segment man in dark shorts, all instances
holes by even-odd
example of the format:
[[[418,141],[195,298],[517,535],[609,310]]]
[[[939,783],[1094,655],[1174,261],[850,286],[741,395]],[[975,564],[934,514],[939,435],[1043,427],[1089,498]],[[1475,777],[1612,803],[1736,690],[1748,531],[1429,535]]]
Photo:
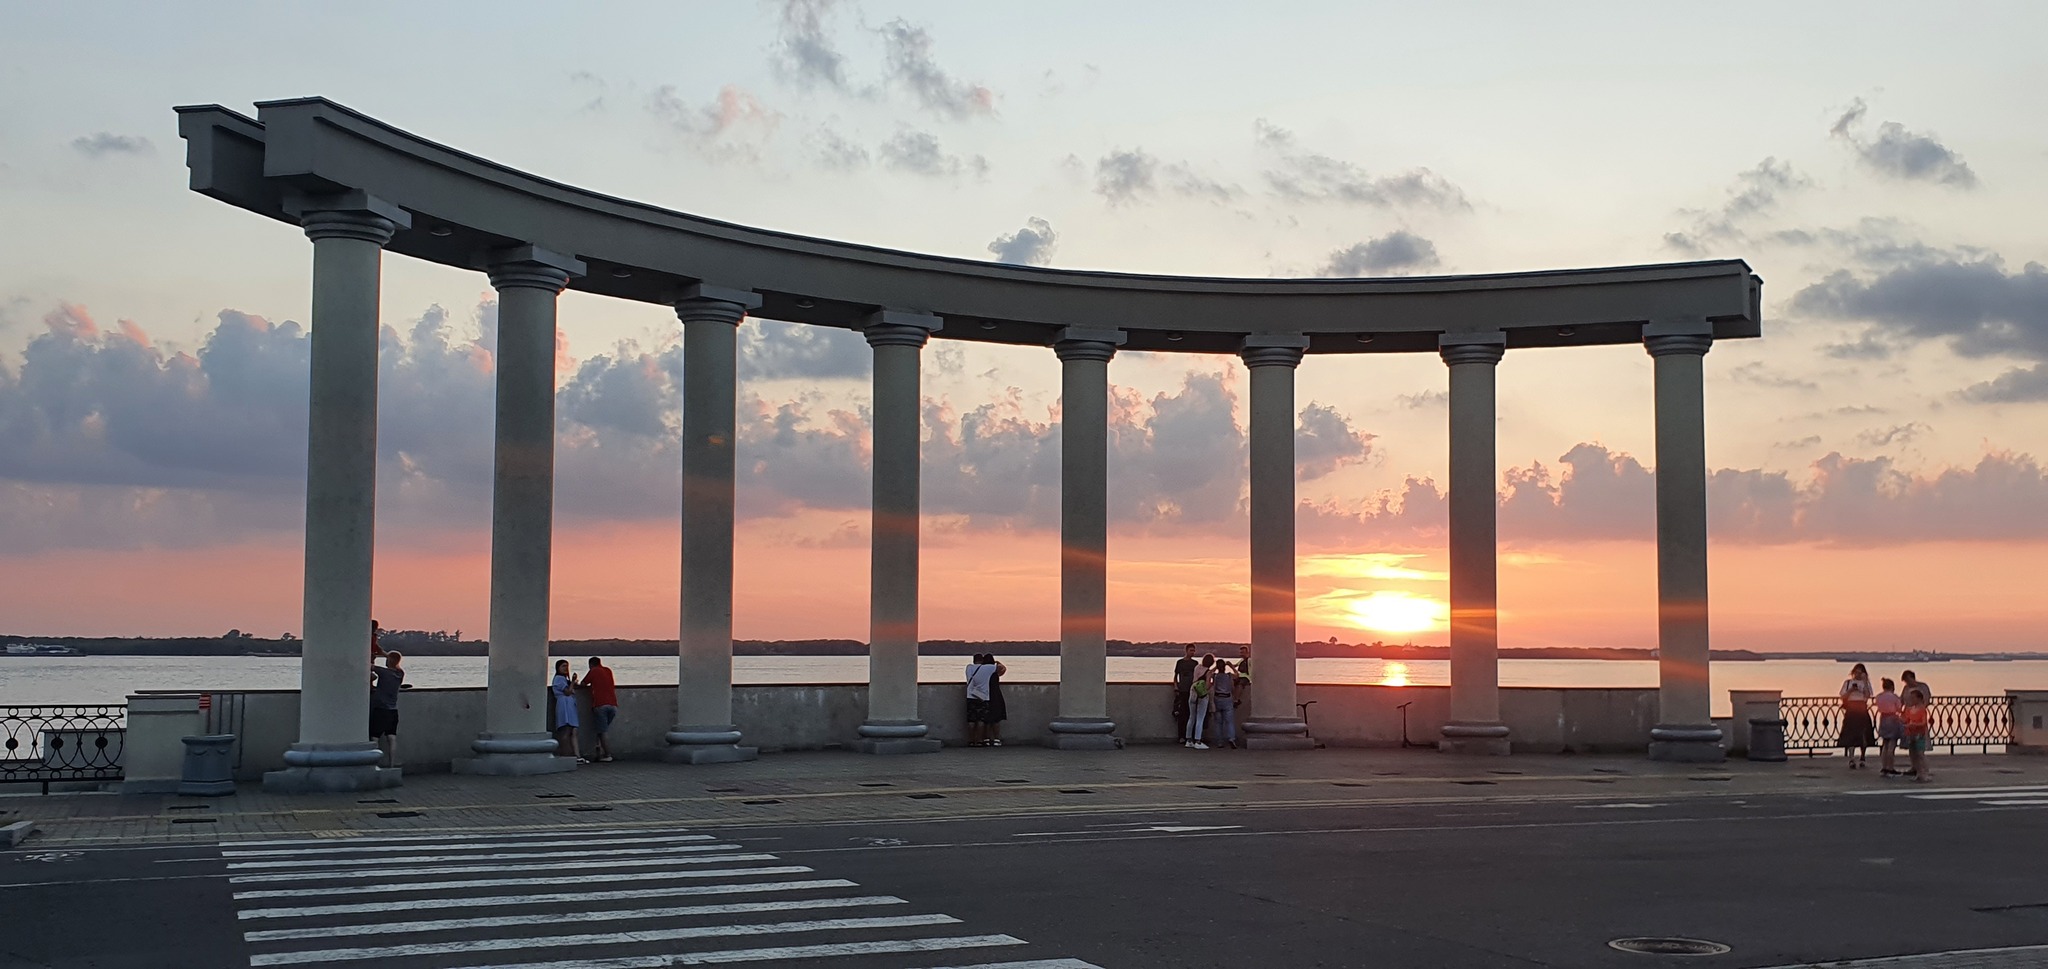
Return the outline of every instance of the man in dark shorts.
[[[402,654],[394,650],[387,650],[382,653],[386,666],[371,668],[371,697],[369,723],[370,738],[377,743],[382,754],[379,766],[391,767],[396,765],[395,748],[398,723],[398,702],[405,675],[401,668]]]
[[[969,746],[987,746],[989,738],[988,724],[991,718],[990,685],[998,669],[991,658],[981,654],[975,654],[966,669],[966,697],[965,708]]]
[[[611,669],[603,665],[601,658],[593,656],[589,660],[589,671],[579,684],[581,688],[588,690],[592,707],[596,739],[593,759],[598,762],[612,762],[614,758],[609,751],[607,739],[608,731],[618,713],[618,704],[614,674]]]
[[[1195,658],[1195,647],[1190,644],[1185,647],[1184,657],[1176,662],[1173,675],[1173,688],[1174,692],[1172,712],[1176,727],[1175,737],[1184,738],[1187,733],[1187,724],[1190,714],[1190,691],[1198,664]]]

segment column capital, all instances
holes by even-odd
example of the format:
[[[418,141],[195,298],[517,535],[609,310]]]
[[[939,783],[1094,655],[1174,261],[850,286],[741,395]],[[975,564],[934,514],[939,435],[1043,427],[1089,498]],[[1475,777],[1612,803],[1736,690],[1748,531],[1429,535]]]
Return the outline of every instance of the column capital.
[[[527,245],[494,250],[484,255],[483,263],[494,289],[501,290],[518,287],[540,289],[555,295],[561,292],[570,278],[583,275],[587,270],[585,264],[571,256],[541,247]]]
[[[1061,361],[1108,361],[1113,358],[1117,348],[1126,341],[1127,335],[1124,330],[1074,327],[1067,327],[1061,330],[1053,345],[1056,354]]]
[[[1441,357],[1447,365],[1476,364],[1496,365],[1504,357],[1506,337],[1501,331],[1470,331],[1465,332],[1447,332],[1440,335],[1439,344]]]
[[[320,195],[292,194],[284,198],[283,207],[287,213],[297,218],[308,237],[314,241],[330,238],[354,239],[371,242],[381,247],[399,230],[411,227],[411,214],[401,207],[361,190]]]
[[[933,315],[900,310],[883,309],[867,315],[862,332],[871,347],[902,346],[921,348],[926,344],[931,333],[943,328],[943,319]]]
[[[749,311],[761,306],[762,298],[753,291],[700,284],[683,289],[674,299],[674,306],[681,322],[723,322],[735,326],[743,320]]]
[[[1647,352],[1654,357],[1677,354],[1702,355],[1709,351],[1713,338],[1713,325],[1703,317],[1694,316],[1652,320],[1644,325],[1642,333]]]
[[[1303,334],[1272,334],[1247,336],[1242,342],[1239,355],[1248,368],[1283,366],[1291,369],[1299,365],[1309,344],[1309,338]]]

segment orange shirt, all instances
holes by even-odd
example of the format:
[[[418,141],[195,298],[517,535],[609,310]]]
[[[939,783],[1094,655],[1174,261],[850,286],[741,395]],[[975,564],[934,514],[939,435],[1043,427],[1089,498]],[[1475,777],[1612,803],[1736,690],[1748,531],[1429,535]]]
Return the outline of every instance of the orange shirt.
[[[592,707],[618,706],[615,685],[615,680],[611,668],[601,666],[590,669],[580,683],[590,689]]]

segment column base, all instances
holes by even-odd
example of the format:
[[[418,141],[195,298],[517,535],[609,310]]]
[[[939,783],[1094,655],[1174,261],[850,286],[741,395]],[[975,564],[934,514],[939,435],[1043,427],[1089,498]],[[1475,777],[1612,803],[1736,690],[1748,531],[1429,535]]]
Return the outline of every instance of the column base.
[[[1720,745],[1722,737],[1720,729],[1712,725],[1660,725],[1652,729],[1648,755],[1651,760],[1682,763],[1720,763],[1726,760],[1726,752]]]
[[[1482,756],[1505,756],[1511,752],[1509,729],[1505,724],[1494,722],[1453,721],[1442,725],[1438,751],[1448,754]]]
[[[267,792],[284,793],[313,793],[373,791],[398,786],[402,783],[402,768],[377,766],[383,755],[375,742],[365,741],[335,744],[296,743],[285,752],[283,758],[288,766],[282,770],[266,772],[263,777],[263,789]]]
[[[1114,736],[1116,724],[1108,718],[1089,718],[1063,717],[1053,720],[1049,725],[1050,732],[1043,744],[1048,748],[1066,750],[1116,750],[1123,748],[1123,740]]]
[[[1308,735],[1308,726],[1303,720],[1292,718],[1261,718],[1247,721],[1242,725],[1246,747],[1252,750],[1305,750],[1314,748],[1314,742]]]
[[[575,758],[556,756],[558,745],[552,737],[542,733],[521,733],[505,734],[483,733],[471,745],[477,756],[452,761],[451,772],[459,774],[489,776],[529,776],[573,771],[577,767]]]
[[[698,765],[741,762],[755,760],[758,755],[758,748],[740,746],[741,733],[735,725],[681,725],[673,728],[664,736],[669,746],[662,759],[670,763]]]
[[[879,720],[871,719],[858,726],[860,738],[854,745],[855,750],[864,754],[887,755],[915,754],[936,752],[944,747],[941,742],[927,736],[928,726],[919,720]]]

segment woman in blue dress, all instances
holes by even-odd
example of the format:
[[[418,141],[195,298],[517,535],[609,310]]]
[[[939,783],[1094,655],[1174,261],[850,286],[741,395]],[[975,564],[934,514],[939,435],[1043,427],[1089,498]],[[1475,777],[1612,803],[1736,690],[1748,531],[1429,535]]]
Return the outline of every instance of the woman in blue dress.
[[[557,756],[574,756],[579,764],[586,764],[590,762],[581,756],[577,740],[578,714],[575,691],[578,686],[567,659],[556,661],[554,676],[550,688],[553,705],[555,726],[554,733],[558,745]]]

